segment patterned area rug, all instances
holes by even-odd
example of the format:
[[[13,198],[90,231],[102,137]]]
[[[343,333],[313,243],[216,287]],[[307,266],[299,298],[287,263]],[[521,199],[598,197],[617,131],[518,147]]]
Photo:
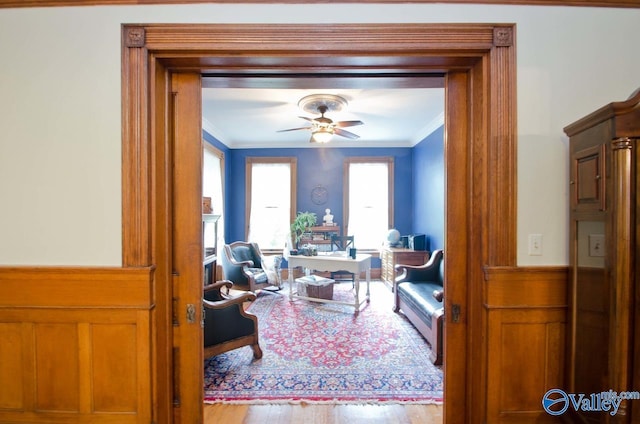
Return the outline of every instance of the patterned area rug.
[[[275,293],[261,292],[248,309],[259,318],[260,343],[265,355],[259,360],[253,360],[251,348],[247,346],[205,360],[205,402],[218,403],[441,403],[443,386],[442,371],[429,361],[429,346],[409,322],[403,316],[392,312],[393,295],[382,282],[371,282],[371,302],[362,306],[359,314],[355,316],[353,307],[300,300],[289,301],[287,289]],[[334,299],[352,300],[351,283],[344,282],[334,285]],[[365,291],[363,283],[360,295]]]

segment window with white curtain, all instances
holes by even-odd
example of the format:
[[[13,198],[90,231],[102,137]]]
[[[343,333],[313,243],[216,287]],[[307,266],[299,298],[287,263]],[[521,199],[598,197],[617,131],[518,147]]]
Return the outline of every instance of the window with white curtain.
[[[208,143],[203,141],[203,188],[202,186],[203,197],[211,197],[212,203],[213,214],[220,215],[217,226],[218,230],[218,247],[224,246],[224,207],[223,182],[224,158],[223,153]],[[213,225],[206,225],[204,232],[204,247],[215,246],[215,229]]]
[[[247,241],[258,243],[261,250],[275,250],[282,251],[285,246],[290,230],[290,226],[295,214],[296,202],[295,190],[296,166],[296,158],[257,158],[247,158],[246,168],[247,182],[247,199]]]
[[[393,224],[393,158],[385,157],[378,158],[350,158],[345,161],[345,191],[347,198],[345,205],[345,219],[347,223],[347,235],[353,235],[356,248],[362,250],[379,249],[386,238],[386,234]]]

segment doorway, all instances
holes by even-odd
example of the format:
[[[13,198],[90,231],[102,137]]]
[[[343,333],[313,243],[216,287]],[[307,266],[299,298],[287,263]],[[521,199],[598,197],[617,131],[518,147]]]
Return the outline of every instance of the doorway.
[[[175,422],[199,422],[202,412],[202,377],[201,328],[188,320],[188,305],[199,307],[201,287],[192,281],[202,281],[201,275],[189,275],[188,269],[198,270],[202,246],[194,246],[190,240],[199,240],[201,200],[197,175],[185,171],[182,164],[200,161],[200,74],[205,73],[239,73],[370,72],[441,72],[445,74],[445,122],[446,212],[445,244],[447,251],[446,280],[458,283],[445,285],[446,327],[444,345],[445,423],[463,423],[484,415],[486,369],[481,337],[484,324],[481,293],[484,265],[515,265],[515,54],[512,25],[428,25],[349,24],[343,25],[123,25],[123,262],[125,266],[155,265],[157,286],[154,331],[153,377],[156,384],[152,396],[158,417],[174,417]],[[179,219],[181,234],[171,230]]]

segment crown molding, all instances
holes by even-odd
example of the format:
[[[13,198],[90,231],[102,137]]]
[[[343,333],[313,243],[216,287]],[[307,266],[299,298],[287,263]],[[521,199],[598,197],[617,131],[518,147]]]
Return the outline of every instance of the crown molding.
[[[422,3],[479,4],[518,5],[557,6],[600,7],[629,8],[640,8],[640,0],[369,0],[365,1],[350,0],[349,3],[375,4],[412,3],[418,4]],[[212,3],[206,0],[0,0],[0,8],[50,7],[69,6],[126,5],[178,4]],[[280,0],[276,1],[272,0],[219,0],[215,3],[254,3],[267,4],[271,3],[286,4],[333,3],[344,3],[344,0]]]
[[[415,146],[425,139],[439,128],[444,125],[445,115],[443,111],[433,120],[423,127],[416,137],[411,141],[411,147]]]
[[[205,117],[202,117],[202,129],[220,142],[228,146],[227,138],[225,134]]]

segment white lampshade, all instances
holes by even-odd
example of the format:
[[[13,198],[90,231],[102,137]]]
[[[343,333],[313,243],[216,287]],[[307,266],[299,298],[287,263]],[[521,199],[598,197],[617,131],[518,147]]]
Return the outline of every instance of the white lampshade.
[[[317,130],[312,133],[312,140],[319,143],[326,143],[330,141],[333,135],[333,134],[330,130],[321,128]]]

